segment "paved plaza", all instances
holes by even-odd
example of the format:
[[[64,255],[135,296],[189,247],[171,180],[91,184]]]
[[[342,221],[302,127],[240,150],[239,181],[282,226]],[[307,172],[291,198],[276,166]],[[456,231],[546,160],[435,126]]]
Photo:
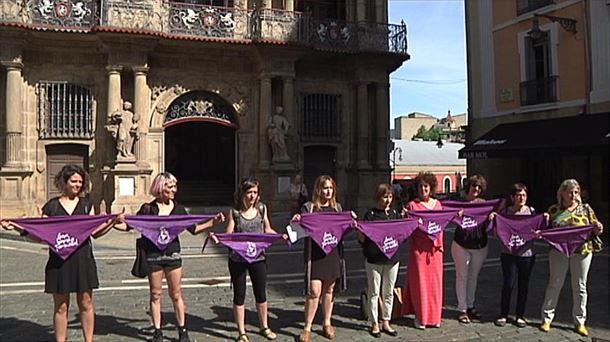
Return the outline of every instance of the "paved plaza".
[[[412,318],[404,318],[393,322],[399,333],[398,337],[383,336],[380,340],[368,335],[368,323],[360,318],[359,299],[366,282],[361,250],[352,233],[345,239],[348,271],[348,291],[337,297],[333,323],[337,326],[337,341],[591,341],[610,340],[610,328],[608,282],[608,251],[595,255],[589,275],[588,327],[592,338],[582,338],[572,330],[570,281],[567,277],[560,299],[557,316],[551,332],[543,333],[538,330],[540,311],[548,276],[548,247],[542,244],[536,245],[537,259],[530,285],[530,292],[526,314],[531,324],[525,328],[518,328],[510,323],[500,329],[492,323],[499,311],[501,282],[502,278],[499,257],[499,242],[494,239],[490,239],[490,253],[480,274],[477,296],[477,308],[483,315],[482,321],[464,325],[456,321],[454,281],[455,273],[448,247],[453,237],[450,231],[445,237],[445,295],[442,327],[417,330],[412,327]],[[0,341],[53,341],[52,315],[53,309],[51,296],[44,293],[44,267],[47,257],[45,246],[25,241],[11,232],[0,232]],[[148,288],[146,280],[133,278],[130,274],[137,234],[114,231],[93,242],[101,285],[94,293],[96,312],[96,341],[142,341],[151,338],[150,321],[148,314]],[[183,289],[187,308],[187,321],[192,341],[226,341],[234,339],[237,335],[231,309],[232,291],[229,285],[226,251],[223,247],[211,246],[201,255],[202,235],[183,234],[181,238],[185,257]],[[295,341],[303,325],[303,264],[302,243],[290,248],[278,245],[273,247],[268,254],[268,296],[270,308],[270,325],[279,335],[278,341]],[[251,341],[266,341],[258,332],[257,318],[251,292],[247,290],[247,328]],[[177,341],[173,312],[169,298],[165,292],[163,299],[164,333],[167,341]],[[69,338],[72,342],[82,340],[74,295],[70,311]],[[398,284],[402,286],[404,281],[407,246],[403,246]],[[324,341],[318,315],[314,329],[314,341]],[[286,219],[275,217],[276,227],[280,228]]]

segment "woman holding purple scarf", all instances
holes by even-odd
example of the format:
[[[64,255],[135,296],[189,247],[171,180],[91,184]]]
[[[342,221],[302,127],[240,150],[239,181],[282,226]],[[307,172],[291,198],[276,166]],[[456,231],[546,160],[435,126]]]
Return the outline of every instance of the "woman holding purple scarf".
[[[71,256],[64,260],[57,254],[50,250],[49,257],[45,269],[45,293],[52,293],[54,304],[54,313],[53,317],[54,333],[56,341],[67,341],[68,315],[70,303],[70,293],[76,293],[79,312],[84,341],[93,341],[95,315],[92,290],[99,287],[96,262],[93,254],[91,240],[88,238]],[[61,191],[61,195],[50,200],[42,207],[42,217],[82,215],[94,215],[94,209],[92,204],[86,196],[89,184],[89,177],[82,167],[75,165],[65,165],[55,177],[55,186]],[[95,239],[105,234],[113,227],[113,222],[109,221],[93,231],[92,235]],[[2,228],[19,230],[23,236],[28,234],[8,221],[1,221]]]
[[[275,340],[278,336],[268,327],[268,311],[266,291],[267,265],[265,255],[261,255],[258,259],[251,263],[246,262],[237,252],[230,251],[228,264],[233,290],[233,308],[234,318],[239,331],[237,342],[249,342],[245,327],[245,314],[246,274],[250,274],[259,320],[260,332],[267,340]],[[235,205],[228,217],[228,223],[226,229],[226,234],[239,233],[257,233],[278,234],[275,230],[271,228],[266,206],[260,201],[259,182],[253,179],[245,179],[240,183],[239,188],[235,195]]]
[[[152,342],[163,342],[163,333],[161,329],[161,311],[162,283],[164,275],[167,281],[169,295],[172,301],[178,326],[179,342],[190,342],[185,320],[185,305],[182,294],[181,283],[183,274],[180,239],[176,237],[163,251],[147,238],[143,238],[143,248],[146,252],[146,258],[149,269],[148,279],[149,283],[150,305],[150,312],[154,329]],[[178,182],[175,176],[167,171],[159,174],[153,179],[150,189],[150,194],[156,199],[142,205],[136,215],[152,215],[159,216],[188,215],[186,208],[175,200]],[[187,229],[191,234],[196,234],[213,227],[214,224],[224,221],[224,215],[220,213],[211,220],[193,226]],[[125,224],[120,224],[115,227],[120,230],[127,230],[131,229]]]
[[[435,240],[431,240],[422,230],[416,230],[411,236],[411,243],[408,255],[408,261],[402,310],[402,315],[415,314],[414,327],[418,329],[425,329],[427,325],[438,328],[441,324],[443,297],[443,235],[442,231]],[[406,209],[410,211],[443,210],[441,202],[434,198],[437,186],[437,180],[435,175],[429,172],[420,172],[415,179],[414,184],[418,194],[418,198],[408,203]]]
[[[568,257],[553,248],[549,251],[549,280],[542,308],[542,323],[539,330],[546,332],[550,331],[552,321],[554,317],[557,303],[568,269],[570,270],[573,302],[572,313],[575,325],[575,331],[582,336],[588,336],[588,330],[585,325],[586,321],[587,289],[587,277],[592,258],[592,254],[595,250],[593,240],[587,240],[577,252]],[[603,231],[603,226],[596,216],[592,208],[581,200],[581,189],[579,183],[573,179],[567,179],[562,182],[557,191],[557,203],[551,206],[547,211],[550,216],[550,228],[573,226],[595,225],[594,234],[599,236]]]
[[[377,338],[381,337],[381,331],[386,333],[391,336],[397,336],[397,331],[390,326],[390,322],[394,296],[394,287],[399,269],[399,265],[398,252],[392,258],[388,258],[371,239],[360,232],[357,232],[358,239],[362,246],[365,259],[365,267],[368,281],[367,294],[368,303],[367,307],[368,311],[368,316],[371,327],[370,334]],[[364,216],[364,221],[374,221],[400,219],[401,217],[397,211],[391,208],[393,201],[393,191],[389,184],[380,184],[377,188],[375,198],[377,202],[377,206],[368,210]],[[383,307],[381,321],[378,318],[378,307],[380,291],[383,299]],[[381,322],[381,329],[378,323]]]
[[[474,306],[478,276],[488,252],[486,226],[484,223],[477,226],[473,233],[468,233],[459,226],[455,229],[454,240],[451,246],[451,254],[455,263],[456,273],[456,281],[455,285],[459,311],[458,320],[460,323],[467,324],[473,319],[477,320],[481,318],[479,313]],[[480,197],[486,189],[487,182],[483,176],[479,175],[475,175],[468,177],[465,183],[466,196],[465,202],[479,202],[484,200]]]
[[[501,304],[499,317],[495,320],[494,324],[498,326],[506,326],[509,309],[511,296],[516,280],[518,285],[518,291],[516,309],[516,315],[515,326],[522,328],[527,326],[527,322],[524,316],[527,299],[530,276],[534,265],[536,256],[530,245],[518,253],[513,253],[505,247],[502,247],[501,260],[503,279],[503,283],[501,295]],[[527,187],[521,183],[515,183],[510,188],[509,194],[507,197],[505,207],[499,210],[499,213],[506,215],[534,215],[535,211],[533,207],[526,205],[528,192]],[[490,219],[494,219],[496,212],[490,214]]]
[[[342,240],[328,255],[310,238],[306,238],[305,245],[306,278],[307,296],[305,302],[305,325],[299,337],[300,342],[311,342],[311,331],[314,318],[320,301],[322,302],[323,318],[323,336],[331,340],[336,337],[336,331],[331,320],[334,301],[335,286],[338,280],[343,290],[345,286],[345,262],[343,256],[343,247]],[[322,212],[342,212],[341,204],[337,202],[337,189],[335,181],[329,176],[323,175],[316,179],[311,203],[307,201],[301,209],[301,213]],[[301,218],[300,214],[294,214],[292,221],[299,221]],[[352,213],[353,218],[356,215]]]

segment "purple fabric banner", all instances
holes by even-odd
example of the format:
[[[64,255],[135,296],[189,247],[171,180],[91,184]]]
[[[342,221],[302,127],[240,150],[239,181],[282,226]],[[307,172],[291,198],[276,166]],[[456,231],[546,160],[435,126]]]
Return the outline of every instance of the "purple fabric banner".
[[[449,223],[455,219],[458,212],[457,208],[449,210],[432,210],[410,211],[408,212],[408,216],[416,218],[422,222],[419,225],[419,229],[428,235],[428,236],[432,241],[436,240],[442,231],[446,228]]]
[[[233,233],[231,234],[215,234],[221,244],[225,245],[238,254],[247,262],[251,263],[257,260],[275,241],[282,240],[283,238],[281,234],[242,233]],[[202,250],[205,248],[205,244]]]
[[[124,218],[128,226],[136,230],[152,242],[155,246],[161,250],[165,250],[170,243],[176,239],[178,235],[188,228],[199,223],[213,219],[215,215],[175,215],[165,216],[143,215],[129,215]]]
[[[396,220],[364,221],[358,222],[356,228],[373,241],[389,260],[391,259],[398,250],[400,246],[412,233],[419,225],[418,219],[398,219]]]
[[[487,200],[471,202],[459,201],[449,200],[445,200],[441,201],[442,207],[445,209],[458,209],[475,208],[488,207],[492,207],[492,209],[497,207],[501,201],[501,199],[494,199],[492,200]]]
[[[546,228],[546,220],[544,215],[505,215],[497,214],[491,225],[495,229],[496,234],[503,245],[513,254],[518,254],[527,248],[529,244],[535,237],[534,231],[541,230]]]
[[[455,217],[454,222],[460,226],[467,234],[471,234],[475,232],[477,227],[484,223],[488,218],[490,213],[498,206],[502,199],[495,199],[493,200],[488,200],[471,202],[455,201],[442,201],[443,208],[448,209],[463,209],[464,211],[462,217]],[[487,230],[491,227],[488,225]]]
[[[553,228],[541,231],[540,236],[558,251],[568,256],[572,255],[588,238],[592,232],[595,226],[593,225],[588,225],[584,226],[572,226]]]
[[[14,219],[10,221],[47,244],[51,250],[64,260],[65,260],[73,253],[89,238],[96,228],[110,219],[114,218],[116,215],[91,216],[93,215],[75,215],[71,216],[59,216],[39,218],[32,218]]]
[[[350,212],[317,212],[315,213],[305,213],[301,215],[300,225],[326,254],[329,254],[338,245],[346,231],[352,227],[353,219]]]

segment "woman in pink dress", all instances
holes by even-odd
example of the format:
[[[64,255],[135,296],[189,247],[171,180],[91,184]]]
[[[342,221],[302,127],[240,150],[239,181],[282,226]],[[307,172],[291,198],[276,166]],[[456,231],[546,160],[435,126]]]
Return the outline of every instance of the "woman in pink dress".
[[[411,236],[411,244],[408,254],[408,263],[403,298],[402,315],[415,314],[414,327],[422,330],[427,326],[440,327],[443,301],[443,232],[439,234],[436,240],[432,241],[427,234],[418,229]],[[407,211],[442,210],[442,203],[433,197],[438,184],[435,175],[429,172],[420,172],[416,178],[414,183],[419,197],[407,204]]]

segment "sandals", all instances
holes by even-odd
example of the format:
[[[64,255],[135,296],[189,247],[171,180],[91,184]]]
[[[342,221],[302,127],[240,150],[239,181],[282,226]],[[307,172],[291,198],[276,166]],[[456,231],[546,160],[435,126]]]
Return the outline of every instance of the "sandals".
[[[495,325],[499,327],[501,327],[505,326],[507,322],[507,318],[505,317],[498,317],[494,322]]]
[[[469,317],[470,318],[476,320],[480,320],[481,318],[481,314],[473,307],[468,309],[466,311]]]
[[[299,342],[310,342],[311,340],[311,331],[307,330],[303,330],[299,336]]]
[[[236,342],[250,342],[250,341],[246,333],[241,333],[243,334],[240,334],[236,340]]]
[[[460,323],[467,324],[471,323],[471,321],[468,314],[465,312],[461,312],[457,319]]]
[[[268,340],[273,340],[277,339],[277,334],[273,332],[270,328],[267,327],[260,330],[260,334],[266,338]]]
[[[331,325],[324,325],[323,328],[323,336],[330,340],[334,339],[336,336],[336,328]]]

